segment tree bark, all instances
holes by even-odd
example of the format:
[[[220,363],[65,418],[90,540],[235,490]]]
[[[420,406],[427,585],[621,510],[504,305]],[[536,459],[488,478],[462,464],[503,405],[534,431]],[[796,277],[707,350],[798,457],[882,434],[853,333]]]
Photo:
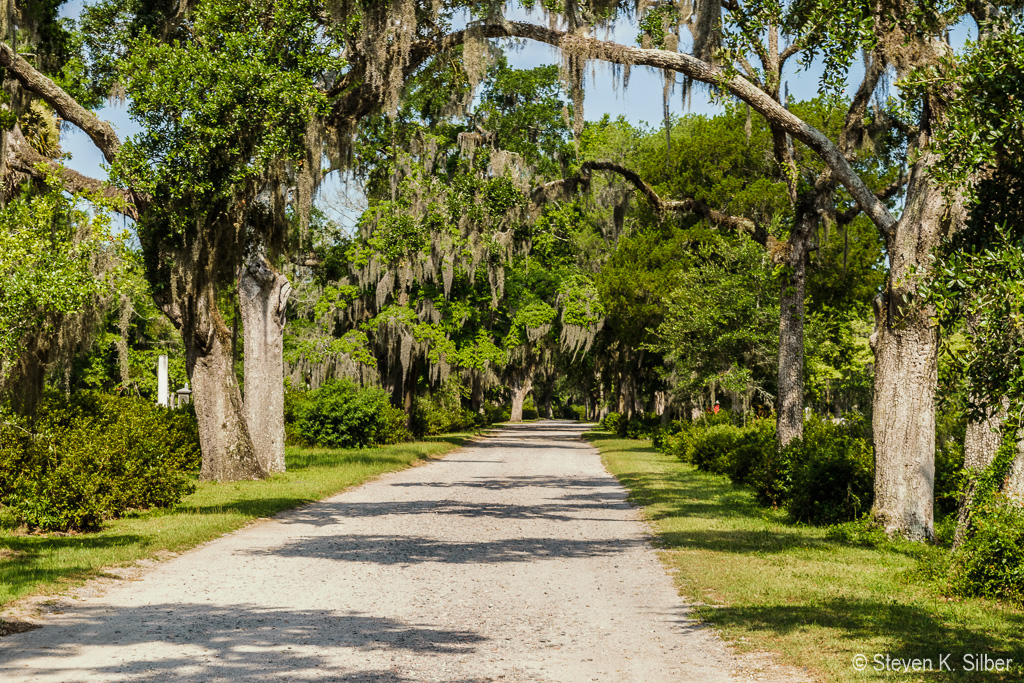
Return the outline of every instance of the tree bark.
[[[885,295],[875,301],[876,327],[870,342],[875,353],[875,385],[873,403],[873,423],[876,467],[873,517],[891,534],[900,534],[914,540],[934,538],[933,523],[935,421],[934,399],[937,381],[938,332],[932,322],[933,310],[917,298],[916,283],[930,271],[932,250],[938,245],[945,232],[943,220],[947,205],[941,191],[928,179],[928,169],[936,160],[925,141],[918,147],[923,151],[913,169],[908,186],[906,208],[894,231],[887,234],[887,250],[891,262]]]
[[[286,277],[277,271],[263,256],[259,254],[241,269],[239,280],[239,298],[244,338],[244,408],[247,423],[258,460],[267,473],[285,472],[284,370],[283,357],[283,343],[286,305],[292,288]]]
[[[1024,506],[1024,441],[1018,442],[1017,455],[1012,463],[1004,485],[1003,492],[1010,498],[1018,504]]]
[[[230,331],[217,309],[215,288],[210,284],[199,292],[195,300],[183,313],[181,320],[186,353],[186,365],[193,388],[193,394],[203,457],[200,478],[205,481],[232,481],[261,479],[268,476],[257,457],[246,421],[242,398],[233,366]]]
[[[510,422],[521,422],[523,419],[523,407],[526,397],[532,389],[532,379],[528,379],[524,381],[519,381],[514,384],[512,388],[512,405],[510,417]]]
[[[482,379],[478,373],[472,372],[472,384],[470,400],[471,404],[471,410],[475,413],[483,413],[484,392]]]
[[[777,440],[779,447],[786,447],[792,440],[802,438],[803,429],[804,349],[804,332],[807,248],[818,216],[808,209],[800,212],[790,235],[780,286],[780,329],[778,367]]]
[[[953,550],[958,549],[965,538],[970,516],[972,511],[977,484],[980,476],[993,461],[1002,441],[1000,427],[1005,414],[1003,410],[992,412],[985,420],[968,422],[964,443],[964,466],[968,479],[959,505],[957,525],[954,537]]]

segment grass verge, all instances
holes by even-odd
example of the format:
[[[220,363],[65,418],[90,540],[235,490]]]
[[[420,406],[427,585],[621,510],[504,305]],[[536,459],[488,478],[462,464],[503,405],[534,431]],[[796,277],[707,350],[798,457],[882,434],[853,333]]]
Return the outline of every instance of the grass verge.
[[[196,492],[171,509],[150,511],[108,522],[100,532],[74,535],[27,535],[0,529],[0,607],[29,594],[57,591],[97,575],[106,567],[121,565],[168,552],[180,552],[239,528],[255,519],[322,499],[384,473],[405,468],[424,459],[444,454],[465,443],[469,435],[456,434],[432,438],[427,441],[356,450],[288,448],[286,454],[287,472],[260,482],[200,483]]]
[[[937,547],[848,534],[845,541],[833,531],[790,523],[783,512],[760,508],[746,489],[734,487],[725,476],[702,473],[674,457],[657,452],[648,442],[622,439],[600,430],[585,435],[599,448],[607,468],[629,489],[632,502],[643,507],[659,538],[663,560],[673,571],[681,594],[698,603],[697,616],[721,630],[723,637],[742,650],[766,650],[780,653],[784,663],[803,667],[824,681],[901,680],[984,681],[1024,681],[1024,611],[982,599],[950,599],[942,593],[941,576],[947,550]],[[966,654],[1013,659],[1013,669],[1001,673],[970,671]],[[933,672],[896,671],[907,667],[892,660],[922,660],[920,666]],[[863,672],[853,667],[856,655],[867,657]]]

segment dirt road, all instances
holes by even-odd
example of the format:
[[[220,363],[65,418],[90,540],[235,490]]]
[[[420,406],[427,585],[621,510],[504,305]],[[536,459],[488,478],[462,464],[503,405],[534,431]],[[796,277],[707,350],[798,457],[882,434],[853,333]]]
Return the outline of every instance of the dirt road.
[[[0,639],[0,681],[332,680],[339,681],[703,681],[727,681],[736,662],[713,633],[694,624],[645,536],[645,529],[618,482],[604,470],[596,451],[580,439],[582,425],[556,421],[515,426],[441,460],[386,476],[361,487],[231,534],[157,566],[138,580],[124,582],[48,618],[41,629]]]

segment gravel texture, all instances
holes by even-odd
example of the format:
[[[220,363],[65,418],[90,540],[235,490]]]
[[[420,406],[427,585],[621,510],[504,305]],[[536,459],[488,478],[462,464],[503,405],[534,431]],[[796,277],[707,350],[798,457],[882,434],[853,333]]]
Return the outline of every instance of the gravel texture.
[[[550,421],[509,427],[445,458],[384,477],[334,497],[248,527],[146,570],[138,580],[116,581],[44,618],[42,628],[0,639],[0,681],[334,680],[339,681],[728,681],[741,664],[712,632],[694,623],[646,537],[646,529],[618,482],[606,472],[595,449],[580,439],[584,426],[571,422]]]

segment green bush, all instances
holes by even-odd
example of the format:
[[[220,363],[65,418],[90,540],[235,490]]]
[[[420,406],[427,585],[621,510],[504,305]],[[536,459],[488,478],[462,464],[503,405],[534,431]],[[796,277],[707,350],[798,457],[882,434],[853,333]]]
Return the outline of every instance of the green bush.
[[[578,405],[562,405],[557,414],[558,414],[561,419],[578,420],[585,420],[586,416],[586,411],[584,406]]]
[[[690,462],[699,470],[721,474],[728,474],[730,470],[730,460],[734,450],[744,434],[741,429],[728,424],[716,424],[700,432],[693,440],[690,452]]]
[[[0,503],[7,507],[9,515],[32,528],[53,531],[96,529],[104,519],[121,516],[128,511],[173,506],[195,489],[194,474],[200,463],[198,431],[192,411],[166,411],[141,398],[113,396],[86,391],[70,398],[60,395],[49,395],[40,406],[34,426],[6,417],[0,435]]]
[[[953,558],[950,569],[950,587],[954,593],[966,596],[981,596],[1007,600],[1019,604],[1024,603],[1024,508],[999,494],[989,499],[978,503],[972,514],[969,533]]]
[[[740,434],[727,458],[726,474],[735,485],[753,485],[755,472],[763,471],[766,463],[774,458],[776,447],[776,424],[774,419],[754,419],[740,430]]]
[[[828,525],[857,519],[870,509],[873,500],[874,458],[871,444],[860,435],[862,425],[858,419],[848,416],[843,424],[813,417],[805,422],[803,438],[789,446],[795,450],[792,473],[792,482],[787,508],[795,519],[813,524]]]
[[[403,411],[392,406],[387,391],[378,387],[361,387],[348,380],[330,381],[306,396],[292,398],[290,408],[295,436],[307,445],[332,448],[359,448],[375,445],[398,443],[409,439],[410,435],[405,425],[405,415]]]
[[[751,468],[748,478],[749,485],[753,488],[755,497],[759,504],[774,508],[780,507],[788,500],[792,486],[793,465],[798,456],[799,444],[791,444],[783,449],[773,448],[765,452],[762,460]]]
[[[524,400],[522,416],[524,420],[531,420],[539,418],[539,412],[532,395]]]
[[[612,432],[618,433],[620,422],[623,422],[624,418],[622,415],[616,412],[609,412],[600,422],[601,427]]]
[[[461,399],[461,386],[454,382],[450,382],[431,395],[420,396],[415,399],[410,423],[414,434],[418,436],[435,435],[451,432],[473,430],[478,424],[478,416],[471,411],[463,409]]]
[[[484,414],[488,424],[507,422],[510,418],[511,412],[510,407],[487,402],[484,407]]]

